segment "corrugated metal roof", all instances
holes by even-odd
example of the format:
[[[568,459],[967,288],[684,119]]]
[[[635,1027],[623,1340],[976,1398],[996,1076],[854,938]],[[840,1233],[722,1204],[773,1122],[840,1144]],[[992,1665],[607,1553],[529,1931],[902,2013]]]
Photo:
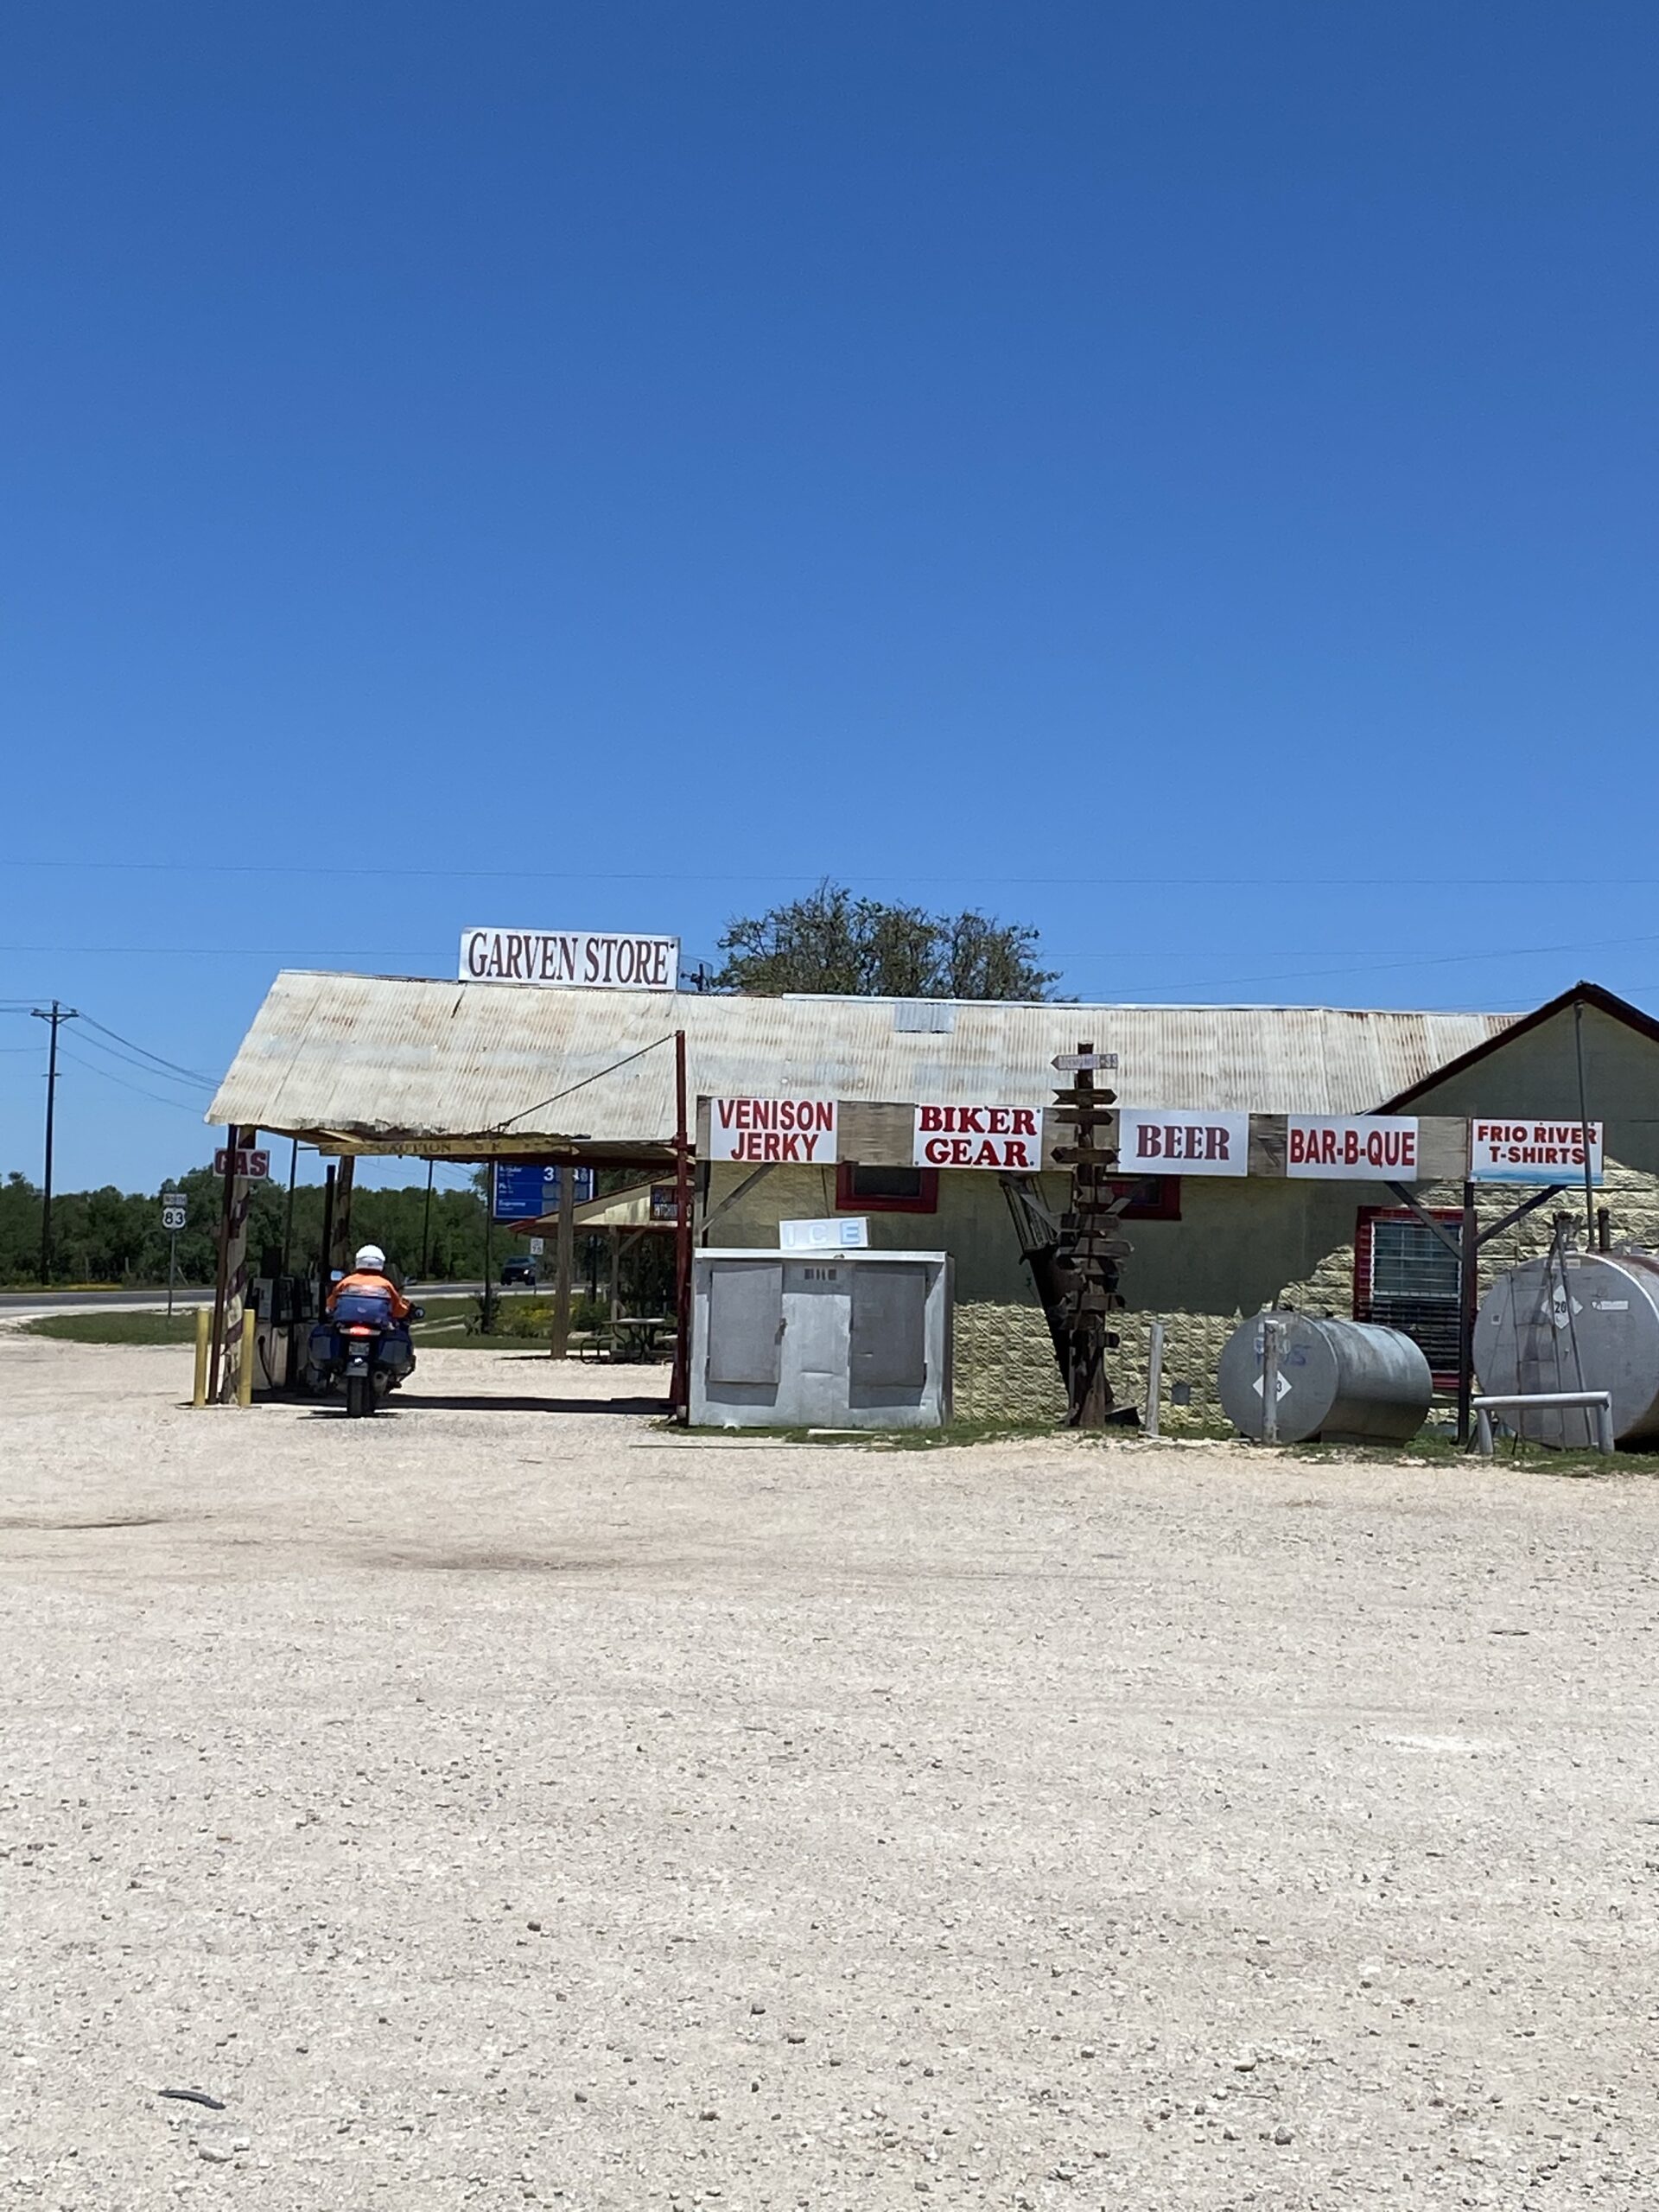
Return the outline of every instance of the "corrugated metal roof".
[[[1039,1103],[1054,1086],[1052,1058],[1086,1039],[1120,1056],[1116,1088],[1126,1105],[1341,1113],[1369,1110],[1512,1025],[1514,1015],[1285,1007],[957,1003],[949,1032],[917,1032],[895,1018],[894,1001],[801,996],[767,998],[532,988],[286,970],[276,978],[215,1098],[208,1119],[254,1124],[270,1132],[378,1143],[489,1140],[488,1150],[583,1139],[618,1147],[666,1144],[675,1125],[673,1031],[687,1032],[690,1095],[804,1095],[849,1100]]]

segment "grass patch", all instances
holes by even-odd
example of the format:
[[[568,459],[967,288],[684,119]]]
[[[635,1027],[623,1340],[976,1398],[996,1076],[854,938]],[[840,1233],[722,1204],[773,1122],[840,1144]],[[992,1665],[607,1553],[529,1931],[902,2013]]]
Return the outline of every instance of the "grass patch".
[[[99,1313],[60,1313],[39,1318],[22,1324],[22,1332],[55,1339],[90,1344],[148,1345],[194,1344],[196,1326],[194,1309],[173,1314],[123,1312]]]

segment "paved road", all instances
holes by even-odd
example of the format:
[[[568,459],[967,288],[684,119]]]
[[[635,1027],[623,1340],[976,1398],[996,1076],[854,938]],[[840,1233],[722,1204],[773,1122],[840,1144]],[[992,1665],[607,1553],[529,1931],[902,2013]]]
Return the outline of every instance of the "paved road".
[[[38,1313],[57,1311],[165,1308],[166,1292],[150,1289],[123,1290],[49,1291],[21,1289],[0,1292],[0,1313]],[[476,1292],[478,1284],[433,1284],[412,1285],[410,1294],[417,1298]],[[190,1307],[212,1301],[213,1289],[180,1287],[175,1294],[175,1307]]]

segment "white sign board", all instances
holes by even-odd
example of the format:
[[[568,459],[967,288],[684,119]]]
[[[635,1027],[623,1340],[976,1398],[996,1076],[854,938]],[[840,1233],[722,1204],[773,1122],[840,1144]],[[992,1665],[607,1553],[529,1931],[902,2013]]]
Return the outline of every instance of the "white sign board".
[[[671,992],[677,988],[680,940],[672,937],[583,931],[530,931],[479,927],[462,931],[458,970],[461,981],[512,982],[552,988],[626,988]]]
[[[818,1164],[836,1162],[837,1155],[837,1110],[836,1102],[808,1098],[715,1097],[709,1101],[709,1160],[761,1164],[781,1163]]]
[[[1287,1120],[1286,1174],[1292,1179],[1414,1180],[1418,1176],[1418,1122],[1415,1117],[1361,1116],[1333,1117],[1290,1116]]]
[[[1249,1113],[1179,1109],[1122,1109],[1119,1113],[1119,1166],[1135,1174],[1243,1176],[1248,1173]]]
[[[1116,1052],[1077,1052],[1054,1056],[1051,1064],[1057,1071],[1080,1071],[1116,1069],[1119,1058]]]
[[[177,1192],[163,1192],[162,1197],[161,1225],[163,1231],[169,1234],[176,1234],[184,1230],[187,1224],[187,1210],[184,1194]]]
[[[913,1164],[919,1167],[988,1169],[1006,1172],[1036,1172],[1041,1165],[1042,1109],[1004,1105],[918,1105],[914,1109]]]
[[[1574,1121],[1476,1118],[1470,1122],[1470,1178],[1471,1181],[1549,1185],[1584,1182],[1586,1169],[1585,1125]],[[1597,1122],[1588,1123],[1590,1180],[1596,1185],[1603,1180],[1603,1125]]]
[[[780,1220],[779,1224],[780,1248],[788,1250],[859,1249],[868,1248],[868,1222],[864,1217],[846,1217]]]

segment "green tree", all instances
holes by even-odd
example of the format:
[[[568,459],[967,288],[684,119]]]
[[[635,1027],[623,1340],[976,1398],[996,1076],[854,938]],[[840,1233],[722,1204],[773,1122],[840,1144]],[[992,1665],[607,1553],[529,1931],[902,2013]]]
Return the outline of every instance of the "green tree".
[[[855,898],[847,887],[825,880],[808,895],[753,918],[733,918],[718,942],[725,960],[713,979],[717,988],[764,995],[803,992],[880,996],[1033,1001],[1049,999],[1058,973],[1038,966],[1039,933],[1028,925],[1002,923],[969,909],[955,915],[932,914],[919,907]]]

